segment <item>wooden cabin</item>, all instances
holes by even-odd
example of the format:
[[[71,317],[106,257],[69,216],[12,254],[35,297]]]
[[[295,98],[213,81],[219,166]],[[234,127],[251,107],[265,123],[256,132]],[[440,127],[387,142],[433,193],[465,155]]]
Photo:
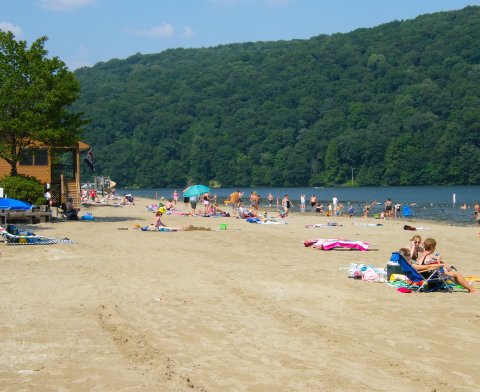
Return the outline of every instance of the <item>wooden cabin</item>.
[[[17,164],[17,170],[18,174],[28,175],[36,178],[43,184],[50,184],[54,205],[59,206],[71,197],[76,208],[80,206],[80,193],[81,189],[80,170],[80,158],[81,152],[88,150],[89,146],[85,143],[78,141],[75,145],[67,147],[58,147],[52,148],[42,145],[25,151]],[[4,160],[0,158],[0,177],[11,174],[11,166]]]

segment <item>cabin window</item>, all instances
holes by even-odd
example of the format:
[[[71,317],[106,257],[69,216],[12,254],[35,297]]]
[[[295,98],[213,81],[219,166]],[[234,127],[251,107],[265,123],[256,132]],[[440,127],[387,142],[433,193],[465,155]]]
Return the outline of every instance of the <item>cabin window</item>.
[[[42,149],[38,149],[34,150],[30,149],[22,151],[19,158],[19,164],[23,166],[48,166],[48,149],[44,148]]]
[[[31,150],[24,150],[20,153],[19,160],[19,164],[23,166],[29,166],[33,165],[33,151]]]
[[[34,158],[34,165],[39,166],[47,166],[48,164],[48,149],[44,148],[43,149],[39,149],[35,151]]]

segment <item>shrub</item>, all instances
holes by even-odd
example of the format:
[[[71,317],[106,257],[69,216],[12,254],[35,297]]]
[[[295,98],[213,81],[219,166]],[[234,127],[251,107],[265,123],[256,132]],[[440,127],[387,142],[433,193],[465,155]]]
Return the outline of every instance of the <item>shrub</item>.
[[[16,176],[6,176],[0,179],[0,187],[4,188],[4,196],[5,194],[9,197],[27,202],[31,204],[38,205],[45,204],[44,192],[42,184],[34,177],[22,175],[18,175]]]

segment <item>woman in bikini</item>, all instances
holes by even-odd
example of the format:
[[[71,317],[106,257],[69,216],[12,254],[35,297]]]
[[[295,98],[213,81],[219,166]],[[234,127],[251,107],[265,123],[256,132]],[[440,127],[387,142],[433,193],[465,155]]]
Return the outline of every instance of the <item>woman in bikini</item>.
[[[293,205],[293,204],[289,199],[289,197],[287,193],[282,201],[282,205],[284,210],[285,216],[286,217],[288,217],[289,213],[289,209],[294,206]]]
[[[209,195],[210,194],[206,193],[202,196],[202,202],[204,206],[204,215],[208,215],[209,213],[209,207],[210,203],[209,199]]]
[[[455,282],[463,287],[471,293],[478,293],[474,287],[458,272],[452,267],[441,261],[441,258],[439,253],[434,254],[436,247],[436,242],[433,238],[428,238],[423,242],[424,248],[424,252],[420,254],[417,260],[417,263],[412,263],[412,265],[419,273],[430,271],[433,269],[443,268],[444,269],[443,273],[453,279]]]

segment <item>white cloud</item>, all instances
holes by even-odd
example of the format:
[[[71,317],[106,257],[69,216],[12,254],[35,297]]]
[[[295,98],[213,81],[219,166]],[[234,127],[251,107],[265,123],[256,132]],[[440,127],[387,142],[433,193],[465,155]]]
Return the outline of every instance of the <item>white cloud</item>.
[[[78,53],[72,57],[66,60],[64,60],[70,70],[74,70],[85,66],[92,66],[92,63],[89,56],[89,51],[87,47],[83,46],[81,46]]]
[[[191,37],[195,36],[195,33],[193,29],[189,26],[185,26],[183,30],[183,37]]]
[[[22,36],[22,31],[20,27],[8,22],[0,22],[0,30],[2,30],[5,32],[9,31],[13,33],[16,37]]]
[[[174,35],[174,29],[172,25],[168,23],[163,23],[163,24],[147,29],[133,30],[133,32],[137,35],[149,37],[154,38],[165,38],[170,37]]]
[[[85,6],[93,4],[98,0],[40,0],[40,5],[44,8],[56,11],[66,11]]]

